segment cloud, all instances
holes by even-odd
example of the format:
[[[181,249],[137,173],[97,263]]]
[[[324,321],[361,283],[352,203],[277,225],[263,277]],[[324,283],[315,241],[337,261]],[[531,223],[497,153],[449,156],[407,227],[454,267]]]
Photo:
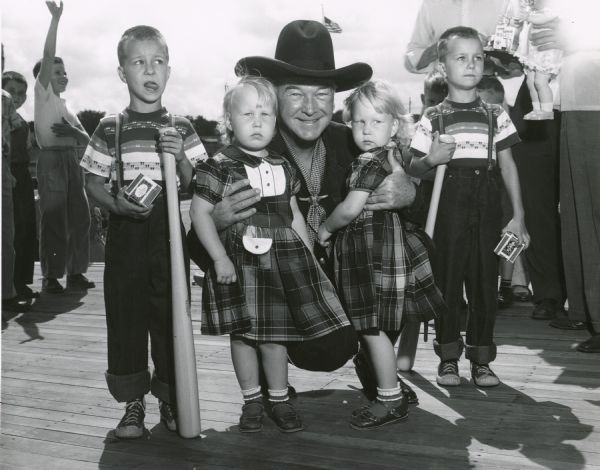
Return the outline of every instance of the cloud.
[[[195,115],[201,114],[210,119],[216,119],[220,113],[225,84],[235,81],[233,67],[239,58],[250,55],[273,56],[278,35],[283,26],[294,19],[321,19],[323,5],[326,15],[340,24],[344,33],[333,35],[337,67],[363,60],[373,66],[375,76],[393,82],[406,102],[412,96],[413,105],[420,92],[422,77],[411,75],[403,69],[403,56],[420,2],[404,0],[370,0],[368,9],[363,0],[283,0],[276,2],[269,0],[222,0],[215,2],[184,0],[159,1],[155,0],[105,0],[101,2],[86,0],[66,0],[60,25],[57,53],[65,59],[70,81],[66,96],[73,110],[92,109],[114,112],[126,106],[128,101],[127,90],[116,74],[117,61],[116,48],[120,36],[125,29],[137,24],[150,24],[161,30],[169,43],[172,72],[163,102],[172,112]],[[2,40],[5,46],[7,68],[24,73],[32,86],[31,68],[41,54],[50,16],[43,0],[0,0],[2,11]],[[24,117],[33,118],[33,92],[23,108]],[[338,94],[335,106],[340,107],[345,94]]]

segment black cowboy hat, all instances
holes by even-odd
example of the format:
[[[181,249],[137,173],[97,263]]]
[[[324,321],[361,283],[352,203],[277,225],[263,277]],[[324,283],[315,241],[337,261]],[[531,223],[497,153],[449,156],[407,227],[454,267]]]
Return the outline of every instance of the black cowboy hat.
[[[282,30],[278,39],[274,59],[258,56],[245,57],[239,60],[235,69],[237,76],[246,74],[259,75],[272,80],[292,78],[332,80],[336,87],[336,91],[344,91],[354,88],[364,81],[370,79],[372,75],[372,69],[368,64],[360,62],[336,69],[332,42],[331,37],[326,27],[317,21],[305,20],[296,20],[286,25]]]

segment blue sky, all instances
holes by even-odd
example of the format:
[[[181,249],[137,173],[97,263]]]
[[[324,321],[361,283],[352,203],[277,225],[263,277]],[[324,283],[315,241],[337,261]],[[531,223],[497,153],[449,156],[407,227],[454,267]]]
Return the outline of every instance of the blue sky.
[[[360,61],[368,62],[373,68],[375,77],[388,80],[394,84],[408,107],[408,98],[412,97],[413,112],[419,112],[422,77],[408,73],[404,68],[403,57],[420,3],[420,0],[329,0],[325,1],[307,0],[218,0],[170,0],[166,1],[148,0],[65,0],[60,26],[57,53],[64,58],[70,81],[65,97],[75,111],[90,108],[115,113],[129,102],[126,87],[118,80],[116,46],[121,33],[126,29],[137,24],[149,24],[161,30],[166,37],[170,50],[171,76],[163,102],[172,112],[195,115],[201,114],[210,119],[218,119],[225,85],[235,81],[233,67],[239,58],[250,55],[273,56],[278,34],[284,25],[295,19],[321,19],[322,5],[326,15],[343,28],[343,33],[333,35],[337,67]],[[44,0],[0,0],[1,9],[2,41],[5,47],[6,69],[20,71],[32,83],[31,67],[41,55],[50,17]],[[20,111],[28,119],[33,119],[33,93]],[[345,94],[337,94],[336,103],[339,108]]]

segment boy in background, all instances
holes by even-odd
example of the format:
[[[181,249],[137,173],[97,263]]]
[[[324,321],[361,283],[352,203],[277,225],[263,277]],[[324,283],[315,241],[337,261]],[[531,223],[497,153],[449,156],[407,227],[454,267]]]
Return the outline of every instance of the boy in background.
[[[492,338],[495,320],[498,261],[493,251],[503,231],[513,232],[526,247],[530,241],[525,227],[518,175],[509,148],[520,140],[507,114],[501,106],[484,104],[477,94],[477,85],[483,76],[484,60],[483,46],[476,30],[466,27],[455,27],[443,33],[438,43],[438,54],[441,71],[448,83],[448,97],[438,106],[426,110],[418,125],[410,147],[414,155],[409,168],[416,176],[421,176],[441,164],[448,164],[439,207],[434,238],[436,249],[432,260],[435,280],[444,295],[448,308],[446,317],[442,317],[436,325],[435,350],[441,361],[438,369],[437,384],[445,386],[460,385],[458,362],[464,347],[460,332],[460,316],[457,307],[462,298],[463,282],[465,282],[469,309],[466,333],[466,358],[471,361],[471,373],[473,381],[478,387],[498,386],[499,380],[488,365],[496,357],[496,346]],[[502,230],[502,214],[500,204],[500,174],[511,201],[513,218]],[[440,138],[440,134],[451,134],[453,143]]]
[[[40,260],[43,277],[42,291],[51,294],[63,293],[64,289],[58,280],[67,272],[67,287],[75,289],[86,289],[96,287],[85,275],[89,262],[89,238],[90,218],[88,202],[84,190],[83,177],[75,147],[87,145],[89,138],[78,119],[60,96],[66,89],[68,80],[63,60],[55,55],[58,25],[63,9],[62,0],[58,6],[53,0],[45,2],[52,16],[45,42],[43,57],[34,67],[33,74],[36,79],[34,90],[34,115],[36,139],[42,151],[37,164],[38,191],[40,199]]]
[[[39,293],[33,291],[28,285],[33,283],[33,277],[34,265],[37,252],[37,239],[36,216],[33,181],[29,170],[31,142],[30,138],[29,125],[21,115],[17,113],[18,124],[11,132],[11,171],[16,181],[13,191],[15,235],[14,243],[15,257],[14,286],[20,299],[27,300],[38,297]],[[23,105],[27,97],[27,81],[22,74],[12,71],[7,71],[2,74],[2,88],[11,94],[15,106],[17,110]]]
[[[125,31],[118,44],[119,77],[127,86],[130,98],[129,106],[117,116],[103,118],[94,133],[80,165],[87,171],[86,190],[103,207],[111,211],[105,253],[104,294],[107,321],[108,369],[105,375],[110,393],[119,402],[126,402],[125,414],[115,430],[118,438],[139,438],[144,433],[145,395],[150,391],[158,398],[161,420],[172,431],[176,431],[170,264],[170,247],[166,198],[163,191],[149,208],[125,199],[123,188],[141,173],[164,187],[164,178],[161,166],[161,152],[174,155],[181,189],[190,187],[195,162],[207,158],[204,148],[188,119],[172,116],[162,105],[162,97],[170,74],[168,46],[160,31],[148,26],[136,26]],[[154,374],[150,374],[148,366],[148,334],[150,334]],[[114,190],[111,194],[105,187],[106,179],[112,180]],[[116,164],[115,152],[119,152],[122,165]],[[159,128],[169,128],[159,136]],[[189,259],[185,253],[188,272]],[[123,187],[117,188],[122,179]]]

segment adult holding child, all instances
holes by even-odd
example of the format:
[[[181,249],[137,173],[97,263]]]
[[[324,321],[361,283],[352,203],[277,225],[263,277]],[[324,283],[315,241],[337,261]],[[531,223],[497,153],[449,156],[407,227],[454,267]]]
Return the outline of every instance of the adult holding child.
[[[353,142],[351,130],[346,126],[332,122],[335,93],[352,89],[372,76],[372,68],[363,62],[336,69],[331,35],[323,25],[315,21],[297,20],[286,25],[280,33],[274,58],[255,56],[241,59],[236,66],[236,73],[247,73],[264,76],[274,82],[277,92],[278,106],[278,127],[269,149],[287,158],[300,176],[300,189],[297,195],[299,208],[307,223],[309,237],[317,258],[327,273],[332,277],[333,260],[328,250],[314,243],[320,225],[343,198],[344,178],[353,160],[360,152]],[[414,201],[415,187],[396,161],[391,161],[393,171],[369,197],[366,208],[372,210],[398,210],[410,206]],[[221,230],[255,213],[253,205],[259,201],[258,190],[249,189],[227,196],[214,207],[213,218],[218,229]],[[296,353],[313,358],[317,361],[340,362],[335,350],[315,347],[314,342],[302,352],[304,343],[298,343]],[[367,371],[369,365],[362,360],[359,373],[363,387],[373,390],[377,387]],[[232,185],[229,195],[249,185],[244,180]]]

